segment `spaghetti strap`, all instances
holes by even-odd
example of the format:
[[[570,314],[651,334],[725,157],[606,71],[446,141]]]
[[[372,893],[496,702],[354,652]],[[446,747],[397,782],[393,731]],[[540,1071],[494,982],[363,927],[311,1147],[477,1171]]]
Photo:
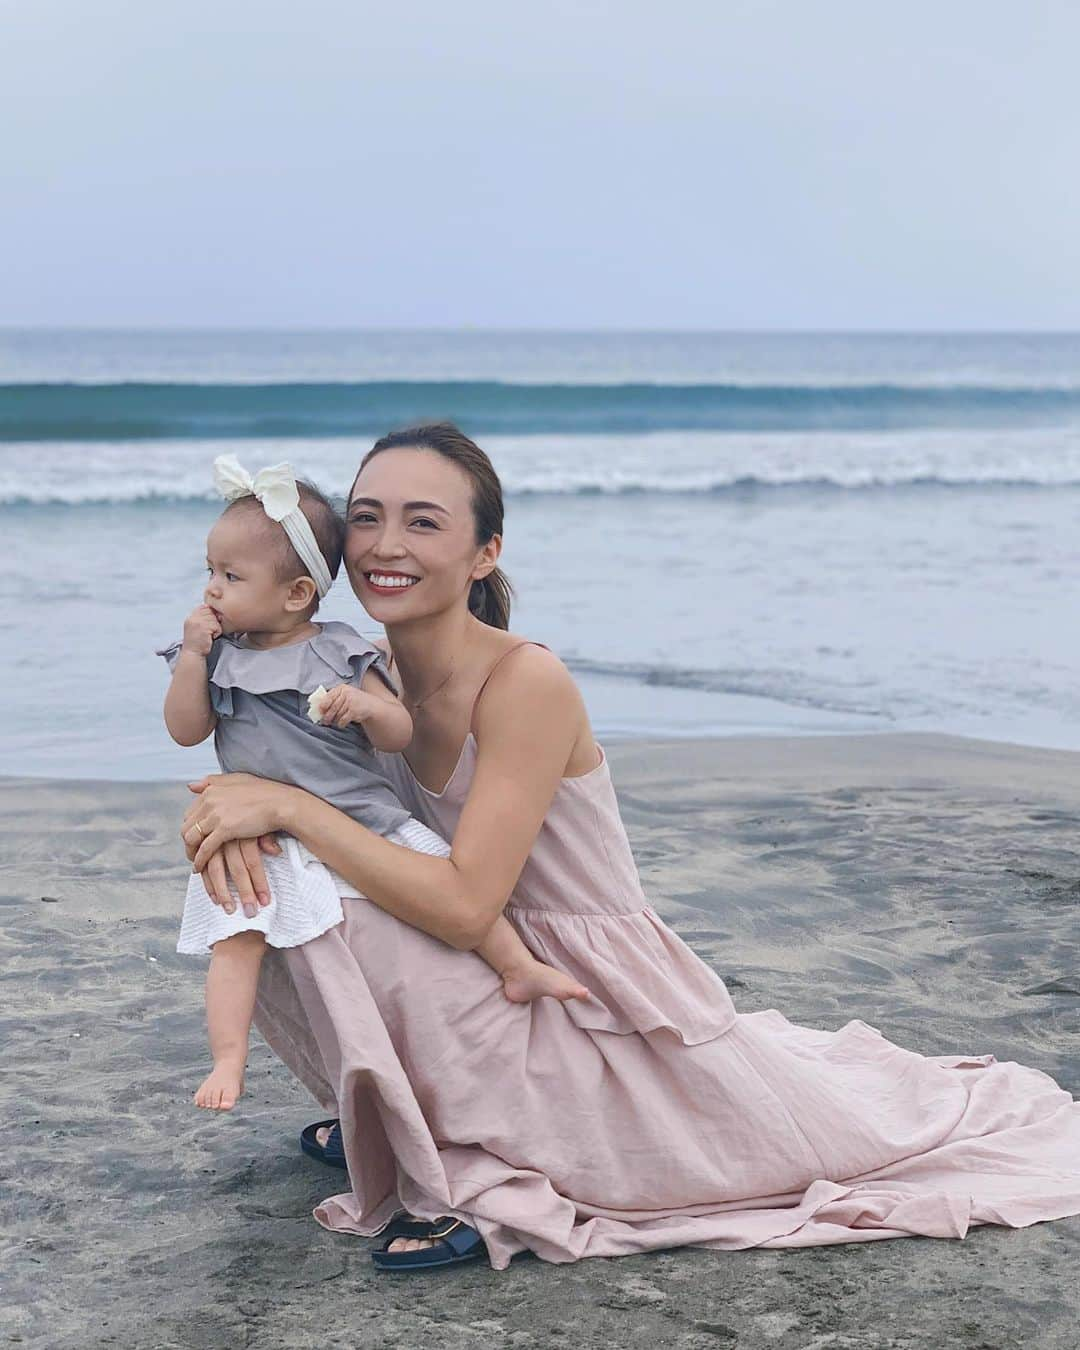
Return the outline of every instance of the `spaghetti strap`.
[[[480,699],[490,680],[503,661],[508,657],[525,646],[534,645],[549,650],[544,644],[528,640],[523,640],[502,653],[493,664],[486,675],[475,695],[470,713],[469,726],[471,732],[474,726],[476,710]]]
[[[523,640],[504,652],[493,664],[486,675],[475,695],[470,713],[469,726],[471,732],[474,722],[476,709],[480,698],[492,677],[499,666],[505,659],[524,646],[533,645],[540,647],[545,650],[551,650],[544,644],[530,640]],[[394,658],[392,650],[387,653],[388,659],[387,670],[393,670],[394,664]]]

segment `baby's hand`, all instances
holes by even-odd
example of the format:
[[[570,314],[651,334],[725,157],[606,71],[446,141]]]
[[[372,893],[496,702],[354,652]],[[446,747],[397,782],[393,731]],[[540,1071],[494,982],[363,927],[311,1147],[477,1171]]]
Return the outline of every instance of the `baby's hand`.
[[[319,704],[320,722],[324,725],[334,725],[343,728],[353,723],[361,723],[379,708],[380,701],[372,695],[356,687],[340,683],[329,690]]]
[[[208,605],[199,605],[184,622],[182,647],[204,657],[209,655],[213,641],[221,635],[221,626],[213,610]]]

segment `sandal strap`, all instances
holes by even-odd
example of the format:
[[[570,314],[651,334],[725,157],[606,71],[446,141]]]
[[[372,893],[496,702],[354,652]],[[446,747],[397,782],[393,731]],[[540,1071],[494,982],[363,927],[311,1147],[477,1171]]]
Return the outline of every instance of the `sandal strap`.
[[[416,1219],[405,1213],[393,1217],[381,1231],[380,1236],[389,1240],[399,1237],[418,1238],[427,1238],[432,1236],[432,1228],[445,1226],[451,1221],[445,1216],[435,1220],[424,1220]]]
[[[302,1150],[309,1155],[330,1166],[346,1169],[347,1165],[340,1122],[336,1118],[313,1123],[305,1127],[300,1136],[300,1145]],[[318,1131],[326,1127],[329,1133],[325,1144],[319,1144],[317,1137]]]
[[[327,1159],[344,1159],[345,1155],[340,1121],[336,1121],[332,1127],[324,1145],[324,1153]]]
[[[441,1229],[432,1231],[428,1236],[437,1242],[441,1242],[457,1255],[464,1255],[475,1247],[481,1240],[478,1231],[459,1219],[452,1219]]]

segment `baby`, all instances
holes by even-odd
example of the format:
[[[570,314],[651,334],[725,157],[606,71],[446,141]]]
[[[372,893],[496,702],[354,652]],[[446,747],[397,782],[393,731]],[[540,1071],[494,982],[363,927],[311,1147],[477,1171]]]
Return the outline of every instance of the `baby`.
[[[412,721],[390,682],[383,654],[344,623],[312,621],[340,566],[345,525],[326,497],[308,484],[296,482],[288,465],[276,465],[251,477],[232,456],[220,456],[214,463],[216,485],[230,503],[208,535],[205,601],[187,617],[181,641],[162,651],[173,673],[164,706],[165,725],[179,745],[195,745],[213,734],[222,772],[249,772],[304,787],[397,844],[431,855],[449,857],[450,847],[401,805],[374,752],[400,752],[412,739]],[[199,1107],[229,1111],[241,1094],[260,965],[267,946],[288,947],[308,942],[344,920],[338,884],[342,882],[295,840],[281,835],[282,856],[264,858],[271,899],[251,917],[237,907],[231,915],[210,900],[199,874],[191,875],[177,951],[212,955],[205,989],[212,1070],[193,1096]],[[534,959],[506,917],[501,915],[477,952],[502,976],[506,997],[519,1003],[542,997],[589,999],[588,991],[566,975]]]

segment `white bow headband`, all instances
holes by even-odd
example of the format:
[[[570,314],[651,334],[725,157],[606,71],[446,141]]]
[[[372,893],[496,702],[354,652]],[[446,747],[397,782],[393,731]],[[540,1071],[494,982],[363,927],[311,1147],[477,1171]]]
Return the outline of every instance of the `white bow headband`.
[[[294,474],[288,462],[263,468],[252,477],[233,455],[221,455],[215,459],[213,466],[215,487],[226,500],[231,501],[251,495],[259,501],[268,517],[282,525],[289,539],[316,586],[320,599],[331,589],[332,577],[307,518],[299,506],[299,494]]]

